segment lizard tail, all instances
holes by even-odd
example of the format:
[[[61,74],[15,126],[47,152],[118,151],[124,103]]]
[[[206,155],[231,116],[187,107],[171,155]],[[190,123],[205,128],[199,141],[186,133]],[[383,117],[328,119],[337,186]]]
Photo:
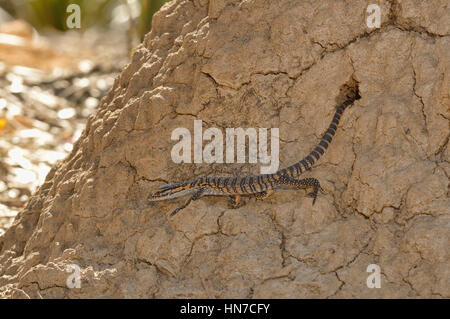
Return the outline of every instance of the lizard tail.
[[[300,161],[280,171],[280,174],[283,175],[287,174],[293,177],[299,176],[303,172],[307,170],[311,169],[312,165],[323,155],[331,142],[334,136],[341,118],[341,116],[346,108],[360,98],[358,87],[355,82],[352,86],[346,86],[347,91],[345,94],[345,100],[341,104],[336,110],[333,118],[327,130],[323,135],[320,141],[316,147],[304,158]]]

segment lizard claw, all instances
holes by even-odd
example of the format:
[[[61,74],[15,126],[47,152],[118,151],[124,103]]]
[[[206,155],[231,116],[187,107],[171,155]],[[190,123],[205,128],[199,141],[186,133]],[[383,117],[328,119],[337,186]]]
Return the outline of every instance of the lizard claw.
[[[326,194],[324,189],[319,185],[319,190],[321,193],[322,194]]]
[[[173,216],[177,214],[181,209],[182,208],[178,208],[176,209],[170,213],[170,216]]]
[[[314,205],[316,201],[317,195],[317,191],[312,191],[314,192],[311,192],[305,195],[312,198],[313,198],[312,206],[313,205]]]

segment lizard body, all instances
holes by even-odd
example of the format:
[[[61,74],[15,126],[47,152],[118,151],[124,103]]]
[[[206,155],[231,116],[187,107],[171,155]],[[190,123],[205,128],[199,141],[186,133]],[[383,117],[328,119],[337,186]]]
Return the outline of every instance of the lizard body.
[[[305,170],[310,170],[313,165],[326,151],[334,136],[344,110],[356,100],[360,98],[357,85],[349,86],[345,96],[345,100],[339,105],[327,130],[323,135],[316,147],[305,157],[298,162],[286,168],[284,168],[272,174],[263,174],[254,176],[236,177],[215,177],[205,176],[193,179],[185,182],[170,184],[166,184],[159,187],[157,191],[152,194],[149,200],[151,201],[166,200],[183,196],[191,195],[187,202],[173,211],[172,216],[200,197],[208,195],[221,196],[231,196],[234,201],[234,206],[238,205],[241,195],[252,195],[259,199],[265,198],[271,194],[276,189],[286,185],[301,188],[312,188],[312,192],[306,194],[313,198],[313,204],[315,203],[318,192],[321,188],[319,181],[314,178],[297,179]]]

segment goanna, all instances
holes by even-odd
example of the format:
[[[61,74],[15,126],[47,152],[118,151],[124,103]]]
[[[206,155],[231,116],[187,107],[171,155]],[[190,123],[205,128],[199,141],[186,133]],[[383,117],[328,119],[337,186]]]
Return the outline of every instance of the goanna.
[[[238,207],[241,196],[254,196],[258,199],[263,199],[269,196],[277,189],[285,185],[302,189],[313,189],[306,195],[313,198],[313,206],[321,187],[319,181],[315,178],[309,178],[297,179],[305,170],[310,170],[313,165],[322,156],[329,146],[335,134],[342,115],[345,109],[354,103],[354,101],[360,98],[358,87],[354,81],[349,85],[345,84],[343,93],[344,101],[337,107],[332,120],[327,130],[323,135],[317,145],[307,156],[291,166],[282,169],[272,174],[264,174],[255,176],[235,177],[215,177],[205,176],[193,179],[185,182],[162,185],[149,198],[150,201],[166,200],[182,196],[190,195],[190,198],[181,206],[175,209],[171,214],[171,217],[189,205],[193,201],[197,200],[201,197],[206,195],[223,196],[230,196],[233,201],[233,206]]]

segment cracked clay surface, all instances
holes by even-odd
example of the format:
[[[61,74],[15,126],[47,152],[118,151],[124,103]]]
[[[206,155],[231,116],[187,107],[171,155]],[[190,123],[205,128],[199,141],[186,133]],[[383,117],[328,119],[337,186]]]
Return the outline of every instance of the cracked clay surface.
[[[450,298],[449,246],[450,230],[449,176],[450,172],[449,121],[450,19],[448,1],[380,0],[381,28],[369,29],[365,23],[368,1],[287,1],[176,0],[165,5],[153,19],[153,27],[93,116],[69,157],[55,167],[11,227],[0,239],[0,298],[156,297],[219,298],[388,298]],[[204,127],[277,127],[280,132],[280,168],[296,162],[311,150],[331,120],[340,86],[353,77],[359,84],[361,99],[346,110],[332,144],[316,166],[304,175],[319,179],[325,191],[313,207],[303,191],[293,190],[277,193],[262,202],[247,198],[245,206],[230,210],[224,197],[201,198],[172,219],[167,215],[185,199],[148,204],[147,195],[163,182],[181,181],[204,175],[233,176],[258,173],[258,164],[175,164],[170,157],[172,129],[185,126],[192,132],[194,119],[202,119]],[[378,264],[381,269],[381,289],[369,289],[366,284],[368,264]],[[66,286],[68,264],[80,266],[81,289],[70,289]]]

